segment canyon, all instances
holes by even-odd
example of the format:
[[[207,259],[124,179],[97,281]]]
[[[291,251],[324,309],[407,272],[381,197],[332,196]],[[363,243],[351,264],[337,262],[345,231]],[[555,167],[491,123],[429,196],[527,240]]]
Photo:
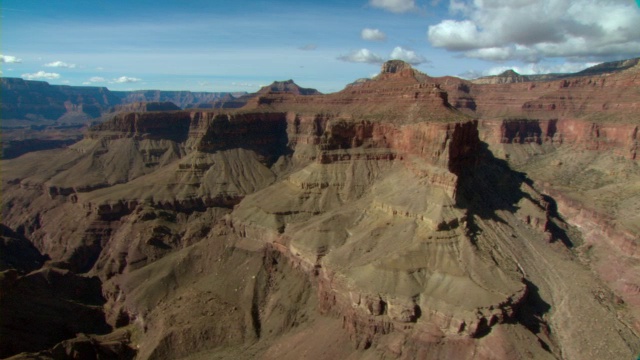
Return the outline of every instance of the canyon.
[[[2,159],[11,159],[32,151],[44,150],[65,147],[82,139],[88,127],[109,118],[110,114],[123,111],[147,111],[170,110],[177,108],[229,106],[247,94],[243,92],[226,93],[179,91],[111,91],[105,87],[87,86],[51,85],[43,81],[34,81],[15,78],[0,77],[0,91],[3,100],[0,105],[2,137]],[[245,103],[241,101],[238,107]]]
[[[108,112],[106,95],[100,123],[90,126],[78,141],[44,151],[28,151],[18,157],[2,160],[2,215],[0,251],[0,357],[28,358],[211,359],[233,358],[404,359],[631,359],[640,355],[640,171],[639,156],[640,64],[636,58],[564,77],[526,78],[513,73],[473,82],[453,77],[431,77],[398,60],[387,61],[375,78],[352,83],[339,92],[324,95],[290,81],[276,82],[254,94],[208,100],[211,105],[196,109],[162,98],[130,97],[132,101]]]

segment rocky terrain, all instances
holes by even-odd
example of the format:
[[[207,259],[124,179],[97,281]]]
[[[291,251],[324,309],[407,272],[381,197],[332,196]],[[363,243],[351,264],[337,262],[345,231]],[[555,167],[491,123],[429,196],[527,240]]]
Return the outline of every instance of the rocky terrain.
[[[608,65],[616,70],[548,81],[496,81],[481,85],[453,77],[433,78],[400,61],[389,61],[372,80],[355,82],[340,92],[325,95],[281,81],[243,98],[243,107],[222,109],[152,109],[140,104],[121,109],[68,148],[28,153],[13,160],[2,160],[2,235],[0,267],[0,357],[26,358],[217,359],[230,358],[411,359],[633,359],[640,354],[640,281],[638,241],[640,230],[640,172],[638,160],[640,67]]]
[[[484,76],[470,81],[475,84],[499,84],[519,82],[538,81],[549,81],[570,78],[589,76],[593,76],[606,75],[626,70],[637,66],[640,61],[640,57],[626,60],[602,63],[588,68],[576,73],[557,73],[543,74],[521,75],[513,70],[507,70],[500,74],[491,76]]]
[[[116,106],[137,103],[157,103],[170,102],[180,108],[197,107],[198,104],[210,102],[231,95],[238,97],[247,94],[243,92],[231,93],[150,90],[148,91],[111,91],[105,87],[85,86],[51,85],[43,81],[35,81],[3,77],[0,81],[3,101],[1,107],[2,112],[3,128],[21,126],[49,124],[55,122],[63,124],[82,123],[89,119],[96,119]]]
[[[104,87],[52,85],[42,81],[31,81],[18,78],[0,78],[2,101],[0,105],[2,137],[2,159],[15,158],[28,152],[65,147],[82,139],[87,128],[93,124],[110,118],[111,113],[125,111],[163,111],[184,108],[194,107],[234,96],[239,97],[247,94],[243,92],[228,93],[177,91],[111,91]]]

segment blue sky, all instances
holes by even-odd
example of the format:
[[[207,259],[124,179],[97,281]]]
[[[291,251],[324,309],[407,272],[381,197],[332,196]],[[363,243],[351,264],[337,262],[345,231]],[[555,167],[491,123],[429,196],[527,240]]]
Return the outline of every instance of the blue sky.
[[[434,76],[452,75],[470,77],[497,73],[509,68],[524,73],[576,71],[599,62],[640,56],[640,10],[634,0],[434,0],[272,1],[82,0],[1,0],[1,76],[20,77],[59,84],[105,86],[113,90],[149,89],[207,91],[253,91],[275,80],[294,79],[299,85],[329,92],[339,91],[352,81],[378,73],[382,61],[397,58],[413,63],[417,69]]]

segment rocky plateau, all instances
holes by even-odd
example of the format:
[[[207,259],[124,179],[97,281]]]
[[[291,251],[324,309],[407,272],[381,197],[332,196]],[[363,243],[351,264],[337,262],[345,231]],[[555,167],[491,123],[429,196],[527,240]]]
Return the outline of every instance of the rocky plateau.
[[[158,96],[150,102],[131,94],[128,103],[108,113],[106,106],[114,103],[105,89],[93,105],[108,115],[85,131],[81,139],[62,148],[31,152],[2,161],[2,215],[0,251],[0,357],[16,359],[301,359],[635,359],[640,353],[640,68],[636,59],[607,64],[570,76],[531,79],[511,72],[492,79],[472,82],[453,77],[431,77],[398,60],[386,62],[377,77],[348,85],[340,93],[324,94],[297,86],[293,81],[276,82],[254,94],[197,100],[210,105],[191,109]],[[40,95],[34,88],[16,104],[2,104],[16,113]]]

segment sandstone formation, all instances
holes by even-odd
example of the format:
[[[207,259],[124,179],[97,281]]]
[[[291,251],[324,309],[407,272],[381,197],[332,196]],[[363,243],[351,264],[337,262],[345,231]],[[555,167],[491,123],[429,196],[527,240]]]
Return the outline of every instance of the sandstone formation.
[[[389,61],[374,79],[352,83],[339,93],[323,95],[288,82],[277,82],[244,99],[244,107],[157,111],[141,108],[115,113],[108,121],[92,127],[83,139],[65,149],[29,153],[13,160],[3,160],[3,244],[26,249],[21,262],[2,260],[0,309],[12,312],[0,321],[2,356],[54,358],[112,357],[150,359],[266,358],[535,359],[633,358],[640,353],[640,276],[637,243],[640,232],[640,172],[638,156],[638,66],[616,67],[616,72],[542,82],[499,82],[479,84],[451,77],[433,78],[400,61]],[[73,330],[56,337],[34,325],[46,320]],[[92,317],[95,328],[80,328],[70,310]],[[19,315],[29,319],[19,335],[3,336],[18,323]],[[49,308],[42,303],[43,295],[66,304]],[[27,345],[22,335],[39,339]]]

